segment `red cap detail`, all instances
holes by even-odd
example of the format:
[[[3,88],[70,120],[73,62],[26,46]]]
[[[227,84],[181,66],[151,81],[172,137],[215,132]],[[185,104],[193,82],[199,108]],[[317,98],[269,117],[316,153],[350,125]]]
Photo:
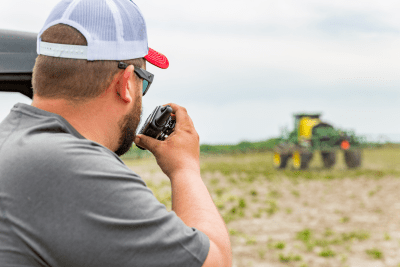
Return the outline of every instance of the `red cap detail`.
[[[147,56],[145,56],[145,59],[150,63],[160,68],[165,69],[169,67],[169,62],[165,55],[162,54],[150,48]]]

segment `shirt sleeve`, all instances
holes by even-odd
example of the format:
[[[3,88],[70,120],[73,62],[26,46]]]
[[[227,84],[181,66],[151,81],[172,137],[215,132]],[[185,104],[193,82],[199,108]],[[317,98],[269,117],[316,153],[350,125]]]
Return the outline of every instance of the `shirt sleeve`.
[[[112,266],[125,267],[138,266],[142,267],[161,266],[202,266],[208,254],[210,244],[207,236],[199,230],[186,226],[174,212],[169,212],[156,198],[140,177],[131,170],[113,153],[100,145],[86,140],[77,140],[62,143],[60,148],[56,150],[49,147],[31,162],[40,174],[33,184],[26,183],[26,192],[29,196],[30,210],[25,216],[29,218],[30,238],[41,258],[51,266],[63,266],[108,267]]]

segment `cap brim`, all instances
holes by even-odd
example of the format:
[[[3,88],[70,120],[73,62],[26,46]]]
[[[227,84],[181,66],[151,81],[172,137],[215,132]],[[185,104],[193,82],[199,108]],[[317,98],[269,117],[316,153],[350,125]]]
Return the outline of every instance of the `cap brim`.
[[[144,58],[150,63],[158,67],[163,69],[167,69],[169,66],[169,62],[166,56],[150,48],[149,49],[148,56],[147,54]]]

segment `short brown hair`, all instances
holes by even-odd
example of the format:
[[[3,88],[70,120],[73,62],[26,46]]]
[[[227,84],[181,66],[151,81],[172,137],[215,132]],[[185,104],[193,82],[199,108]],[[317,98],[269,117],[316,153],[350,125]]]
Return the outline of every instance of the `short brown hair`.
[[[41,55],[37,57],[33,72],[32,83],[34,95],[51,99],[61,98],[73,101],[84,101],[101,95],[110,85],[114,77],[122,69],[118,69],[118,61],[89,61],[82,59],[74,59],[60,58]],[[79,31],[72,27],[64,24],[57,24],[47,29],[41,36],[42,41],[52,43],[76,45],[83,45],[87,46],[87,40]],[[139,59],[123,60],[127,64],[142,68],[145,64],[145,58],[137,58]]]

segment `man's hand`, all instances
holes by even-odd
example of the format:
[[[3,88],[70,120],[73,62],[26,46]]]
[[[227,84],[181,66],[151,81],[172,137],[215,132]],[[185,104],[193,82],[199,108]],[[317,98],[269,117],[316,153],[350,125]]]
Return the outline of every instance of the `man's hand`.
[[[175,131],[166,139],[163,142],[144,135],[138,135],[135,140],[136,144],[149,150],[155,155],[158,164],[171,181],[172,197],[172,209],[182,220],[187,226],[196,228],[206,234],[210,240],[210,249],[203,267],[215,266],[228,267],[232,266],[231,246],[228,233],[224,222],[215,206],[207,189],[200,176],[199,151],[199,137],[195,129],[192,121],[188,115],[186,109],[175,104],[167,104],[172,107],[176,120]]]
[[[137,135],[135,142],[136,144],[149,150],[156,158],[158,164],[162,170],[170,179],[177,173],[181,171],[200,173],[199,154],[199,136],[195,129],[192,121],[185,108],[175,104],[168,104],[172,107],[176,120],[176,124],[174,132],[169,137],[163,141],[160,141],[144,135]]]

